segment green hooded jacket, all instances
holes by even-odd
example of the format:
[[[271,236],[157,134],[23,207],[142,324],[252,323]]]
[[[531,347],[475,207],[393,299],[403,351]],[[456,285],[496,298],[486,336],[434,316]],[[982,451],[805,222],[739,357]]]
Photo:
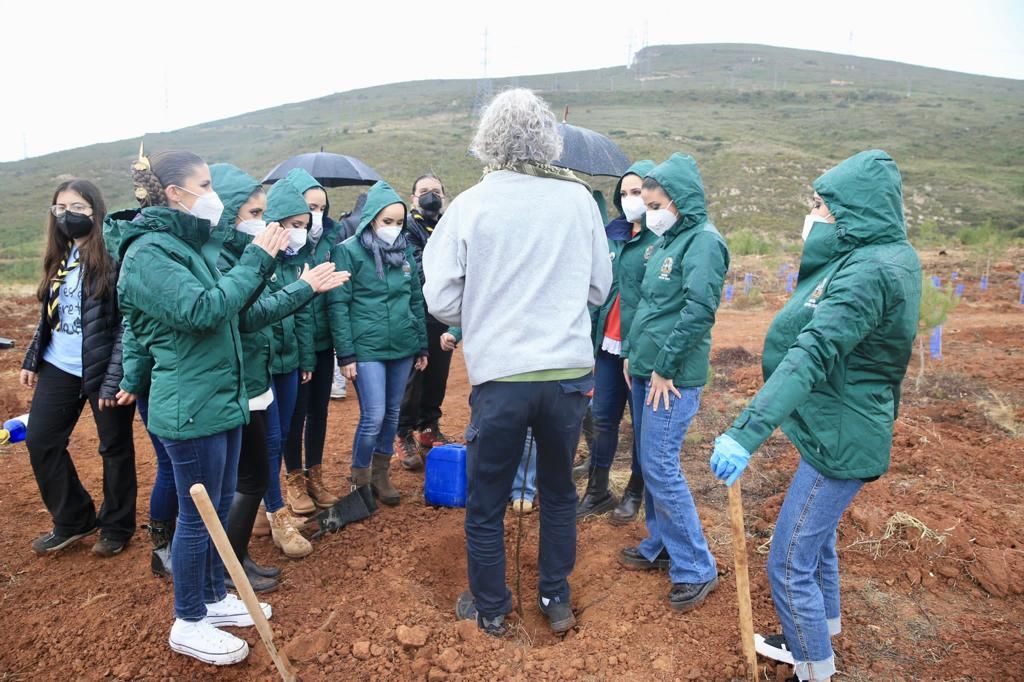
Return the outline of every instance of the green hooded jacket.
[[[314,292],[307,283],[299,280],[274,293],[262,286],[251,303],[244,308],[239,317],[243,355],[244,382],[250,398],[264,394],[270,387],[273,364],[274,333],[272,324],[293,313],[312,299]],[[204,258],[223,275],[238,265],[246,247],[252,242],[254,236],[235,230],[235,222],[242,206],[260,186],[258,182],[231,164],[213,164],[210,168],[214,188],[225,205],[222,217],[203,249]]]
[[[123,390],[138,396],[146,396],[149,390],[150,378],[153,363],[153,359],[137,340],[125,318],[122,336],[122,359],[123,377],[120,386]],[[133,220],[141,214],[141,208],[130,208],[108,213],[104,220],[103,231],[105,247],[115,263],[120,264],[120,246]]]
[[[412,246],[406,250],[406,260],[401,267],[384,266],[384,279],[378,276],[373,255],[360,241],[361,235],[385,207],[402,202],[398,194],[386,182],[378,181],[369,191],[358,228],[354,236],[337,245],[333,250],[332,258],[338,270],[348,270],[352,279],[345,285],[327,293],[335,351],[342,365],[356,361],[386,361],[427,354],[428,349],[424,303]]]
[[[815,222],[804,246],[797,289],[773,322],[766,336],[762,363],[766,383],[727,433],[752,453],[779,425],[808,463],[825,476],[838,479],[873,479],[883,474],[889,465],[894,421],[898,414],[901,383],[906,371],[918,325],[922,275],[918,256],[906,237],[900,174],[894,161],[884,151],[870,150],[853,156],[819,177],[813,185],[835,218],[835,224]]]
[[[607,316],[617,298],[621,293],[620,308],[621,338],[625,344],[636,307],[639,301],[639,289],[646,263],[643,257],[643,249],[657,238],[648,230],[642,229],[635,236],[631,234],[632,224],[627,221],[623,212],[620,193],[623,178],[628,175],[635,175],[642,178],[656,166],[652,160],[642,160],[632,164],[618,181],[614,191],[613,202],[621,216],[607,226],[609,249],[613,272],[612,285],[604,304],[592,311],[595,354],[601,348]],[[622,234],[613,234],[611,227],[621,222],[625,223],[619,231],[630,230]]]
[[[275,343],[272,364],[274,374],[286,374],[296,369],[311,372],[315,369],[314,331],[312,306],[306,305],[273,325]],[[296,177],[294,170],[284,178],[275,183],[268,192],[267,207],[264,216],[267,222],[279,222],[291,216],[310,213],[306,202],[295,181]],[[309,241],[292,255],[282,254],[278,257],[278,268],[267,285],[272,292],[278,292],[298,281],[309,256]]]
[[[654,371],[663,377],[672,379],[675,386],[689,388],[703,386],[707,381],[712,328],[729,262],[727,244],[707,217],[703,184],[696,162],[691,156],[676,153],[646,175],[658,182],[677,208],[680,218],[653,246],[641,286],[641,299],[631,324],[626,352],[631,376],[649,378]]]
[[[340,235],[341,226],[329,217],[329,201],[323,219],[323,231],[319,239],[315,242],[310,238],[304,249],[307,262],[311,268],[331,260],[331,252]],[[310,306],[315,352],[320,352],[330,349],[333,344],[331,336],[327,299],[325,295],[315,295]],[[294,169],[286,176],[302,194],[313,188],[325,189],[316,179],[303,169]]]
[[[202,258],[201,249],[210,237],[211,223],[168,207],[146,207],[140,219],[124,224],[118,255],[121,266],[118,290],[121,309],[134,337],[153,359],[149,397],[149,432],[166,439],[185,440],[222,433],[248,421],[248,396],[242,376],[242,349],[237,316],[273,272],[275,262],[264,250],[252,245],[246,248],[236,267],[223,277]],[[122,383],[123,390],[133,388]]]

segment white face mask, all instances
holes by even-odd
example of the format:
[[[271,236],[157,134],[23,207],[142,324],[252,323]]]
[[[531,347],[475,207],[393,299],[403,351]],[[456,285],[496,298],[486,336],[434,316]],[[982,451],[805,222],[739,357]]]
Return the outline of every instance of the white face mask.
[[[677,221],[677,216],[667,209],[656,209],[654,210],[647,210],[646,215],[646,227],[659,237],[666,233]]]
[[[376,235],[381,239],[390,245],[394,244],[402,230],[402,226],[398,225],[393,226],[388,226],[377,228],[375,230]]]
[[[253,236],[257,236],[266,229],[266,222],[261,219],[250,219],[239,222],[236,226],[236,230]]]
[[[307,230],[302,228],[288,228],[288,243],[287,248],[294,252],[298,251],[306,244],[307,238]]]
[[[207,220],[214,226],[218,224],[224,210],[224,206],[217,193],[213,191],[200,195],[179,186],[178,188],[198,198],[190,209],[178,202],[186,211],[197,218]]]
[[[310,228],[309,229],[309,237],[315,241],[318,241],[323,232],[323,212],[311,212],[312,219]]]
[[[631,222],[636,222],[644,215],[646,208],[644,202],[640,196],[631,195],[621,199],[621,203],[624,215],[627,220]]]
[[[818,216],[811,214],[805,215],[802,231],[802,239],[805,243],[813,227],[816,222],[826,222]]]

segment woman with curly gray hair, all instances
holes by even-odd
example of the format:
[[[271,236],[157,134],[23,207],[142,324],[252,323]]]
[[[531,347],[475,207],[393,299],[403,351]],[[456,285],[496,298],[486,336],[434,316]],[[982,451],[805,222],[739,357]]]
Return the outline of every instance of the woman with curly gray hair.
[[[575,624],[567,579],[575,564],[577,494],[572,478],[572,462],[593,380],[593,362],[588,305],[602,304],[612,281],[603,221],[588,186],[570,172],[549,165],[561,154],[562,143],[555,118],[546,103],[529,90],[515,89],[497,95],[484,112],[470,150],[487,166],[483,180],[453,201],[424,250],[425,296],[430,314],[446,324],[463,327],[465,359],[471,384],[471,422],[466,432],[469,481],[465,523],[470,590],[461,594],[456,607],[457,618],[475,620],[486,633],[500,637],[507,629],[503,618],[511,609],[511,594],[505,583],[503,519],[528,427],[536,440],[539,493],[542,498],[539,564],[539,607],[555,632],[565,632]]]

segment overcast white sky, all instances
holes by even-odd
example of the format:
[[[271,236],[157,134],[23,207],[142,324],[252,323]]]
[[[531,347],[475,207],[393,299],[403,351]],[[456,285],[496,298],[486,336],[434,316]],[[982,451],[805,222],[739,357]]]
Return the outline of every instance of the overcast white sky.
[[[0,162],[101,142],[134,137],[369,85],[430,78],[475,78],[483,74],[484,30],[488,32],[488,74],[498,76],[568,71],[624,64],[630,51],[647,44],[746,42],[844,53],[989,75],[1024,79],[1024,0],[943,2],[915,0],[797,0],[751,1],[617,0],[613,3],[534,0],[319,2],[236,0],[173,0],[169,2],[4,0],[0,39],[3,93],[0,117]]]

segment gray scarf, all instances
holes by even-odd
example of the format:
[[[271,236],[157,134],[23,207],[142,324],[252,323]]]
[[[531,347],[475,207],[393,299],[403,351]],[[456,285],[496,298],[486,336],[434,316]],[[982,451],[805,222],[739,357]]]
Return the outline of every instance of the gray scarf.
[[[367,226],[360,235],[360,244],[373,254],[377,274],[380,279],[385,279],[384,268],[385,263],[391,267],[399,267],[405,263],[408,244],[405,231],[403,230],[393,244],[389,245],[377,236],[371,225]]]

